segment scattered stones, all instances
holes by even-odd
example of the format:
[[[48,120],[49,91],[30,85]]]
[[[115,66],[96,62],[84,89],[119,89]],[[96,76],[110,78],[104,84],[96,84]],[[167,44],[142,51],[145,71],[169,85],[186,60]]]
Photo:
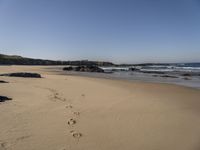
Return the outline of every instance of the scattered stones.
[[[41,75],[37,73],[33,73],[21,72],[17,72],[19,73],[15,73],[1,74],[0,76],[4,76],[13,77],[18,77],[31,78],[41,78]]]
[[[0,102],[4,102],[8,100],[12,100],[13,99],[5,96],[0,96]]]

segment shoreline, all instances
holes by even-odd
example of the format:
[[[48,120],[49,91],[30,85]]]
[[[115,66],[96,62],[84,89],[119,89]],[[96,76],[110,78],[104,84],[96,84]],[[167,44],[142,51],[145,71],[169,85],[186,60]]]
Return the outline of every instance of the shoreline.
[[[33,68],[34,71],[32,71],[33,72],[35,71],[40,72],[45,72],[48,74],[53,74],[71,76],[76,76],[94,78],[105,79],[116,80],[125,81],[147,83],[164,84],[168,84],[180,86],[192,88],[200,90],[200,79],[196,84],[194,80],[194,83],[197,85],[192,85],[189,83],[186,82],[191,82],[191,80],[185,81],[184,80],[178,81],[174,81],[178,79],[176,79],[166,78],[161,78],[162,80],[159,79],[159,77],[151,78],[150,79],[146,78],[140,78],[132,79],[120,77],[112,77],[112,74],[106,73],[99,73],[81,72],[70,72],[64,71],[61,69],[65,66],[39,66],[35,65],[31,66],[23,65],[13,65],[9,66],[0,66],[2,68],[9,68],[11,67],[13,69],[6,69],[6,71],[1,73],[15,72],[15,69],[13,68],[20,68],[19,71],[21,70],[21,69],[25,71],[29,71],[28,67],[29,68]],[[13,71],[11,70],[14,69]],[[148,75],[151,76],[153,75]],[[18,71],[17,69],[16,71]]]
[[[114,78],[109,78],[103,77],[91,76],[76,74],[58,74],[60,75],[72,77],[74,76],[75,77],[81,77],[91,79],[97,79],[116,81],[126,82],[131,84],[132,83],[150,84],[154,84],[159,85],[159,84],[164,85],[168,85],[180,87],[191,89],[198,90],[200,90],[200,88],[198,87],[192,87],[184,85],[174,83],[160,82],[149,81],[139,80],[130,80],[126,79]]]
[[[81,74],[83,73],[81,72],[73,72],[65,73],[61,72],[63,73],[59,73],[59,75],[68,76],[74,76],[81,77],[92,78],[103,79],[120,81],[133,82],[147,83],[160,84],[166,84],[179,86],[183,87],[196,89],[200,90],[200,86],[197,87],[188,85],[180,82],[176,82],[162,81],[149,80],[141,79],[133,79],[129,80],[131,79],[120,78],[118,77],[114,78],[110,77],[106,77],[107,73],[94,73],[99,75],[92,75],[92,73]],[[101,76],[101,75],[105,75],[106,76]]]

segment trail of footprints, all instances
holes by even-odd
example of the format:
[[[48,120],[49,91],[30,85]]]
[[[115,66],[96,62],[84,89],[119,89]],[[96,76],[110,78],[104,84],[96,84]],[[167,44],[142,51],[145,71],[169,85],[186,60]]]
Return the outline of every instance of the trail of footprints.
[[[52,89],[48,88],[48,90],[52,93],[52,97],[51,98],[55,101],[59,100],[60,101],[64,101],[62,102],[66,101],[66,99],[61,97],[59,93],[54,89]]]
[[[0,140],[0,150],[8,150],[12,149],[13,146],[19,142],[31,137],[31,135],[24,135],[26,136],[22,136],[15,139],[10,139],[10,141],[9,142],[3,141]]]
[[[82,137],[83,135],[83,134],[79,132],[74,130],[73,128],[74,128],[77,123],[77,117],[81,116],[80,115],[80,112],[76,111],[74,111],[74,107],[70,104],[69,103],[66,107],[65,105],[65,108],[70,110],[72,114],[72,116],[67,122],[68,126],[73,129],[70,132],[70,134],[71,134],[73,138],[78,139]],[[67,100],[61,96],[60,95],[56,90],[52,89],[47,89],[52,93],[52,97],[51,97],[54,101],[58,101],[57,100],[65,102]],[[85,95],[83,94],[80,96],[85,97]]]
[[[74,107],[70,104],[69,104],[65,106],[65,108],[70,110],[72,114],[72,116],[67,122],[68,126],[73,129],[70,131],[70,135],[71,134],[73,138],[78,139],[82,137],[83,135],[83,134],[79,132],[74,130],[74,128],[77,123],[77,117],[81,116],[80,115],[80,112],[76,111],[74,111]],[[65,97],[64,99],[55,89],[48,88],[44,88],[44,89],[49,90],[52,94],[50,95],[50,99],[54,101],[60,100],[59,101],[65,102],[67,101]],[[84,98],[85,96],[85,94],[82,94],[81,97]]]
[[[73,127],[77,124],[77,120],[74,118],[77,118],[80,114],[80,112],[74,111],[72,109],[73,109],[72,105],[68,105],[65,107],[71,109],[72,114],[74,116],[70,118],[67,123],[71,128],[75,128]],[[78,132],[74,130],[71,130],[70,133],[74,138],[78,139],[82,137],[82,133]]]
[[[6,142],[2,142],[0,145],[0,150],[7,150],[8,148],[7,143]]]
[[[67,122],[68,126],[69,126],[73,129],[70,131],[70,135],[71,134],[73,138],[78,139],[80,139],[83,135],[83,134],[75,130],[74,129],[74,128],[77,123],[77,119],[80,115],[80,112],[76,111],[74,111],[74,107],[70,104],[69,104],[65,106],[65,108],[70,110],[72,114],[73,118],[72,116]],[[61,96],[55,89],[45,88],[45,89],[49,90],[52,94],[50,98],[54,101],[58,101],[57,100],[64,102],[67,100]],[[10,145],[11,146],[9,143],[0,141],[0,150],[6,150],[10,149]],[[20,141],[18,140],[22,140],[31,136],[25,136],[17,138],[15,142]],[[85,94],[80,95],[83,97],[85,97]]]

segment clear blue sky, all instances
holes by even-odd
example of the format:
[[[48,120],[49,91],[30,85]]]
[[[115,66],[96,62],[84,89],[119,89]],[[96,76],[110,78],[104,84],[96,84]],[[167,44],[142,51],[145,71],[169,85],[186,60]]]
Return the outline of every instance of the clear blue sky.
[[[116,63],[130,63],[153,62],[185,62],[200,61],[200,0],[0,0],[0,53],[21,55],[26,57],[68,60],[88,59],[91,60],[103,60],[112,61]]]

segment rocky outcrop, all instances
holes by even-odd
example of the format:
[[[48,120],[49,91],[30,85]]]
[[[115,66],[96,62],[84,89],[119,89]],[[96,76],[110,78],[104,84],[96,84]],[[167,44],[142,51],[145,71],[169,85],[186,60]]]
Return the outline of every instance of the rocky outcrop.
[[[185,73],[181,75],[184,77],[189,77],[196,76],[200,76],[200,73],[198,72],[191,72],[189,73]]]
[[[0,83],[9,83],[9,82],[2,80],[0,80]]]
[[[12,100],[13,99],[5,96],[0,96],[0,102],[4,102],[8,100]]]
[[[68,67],[64,67],[63,70],[66,71],[75,71],[75,67],[70,67],[72,66]]]
[[[140,71],[140,69],[132,67],[131,68],[130,66],[129,71]]]
[[[189,73],[185,73],[183,74],[181,75],[183,76],[187,76],[185,77],[190,76],[191,76],[193,75]]]
[[[165,72],[159,71],[140,71],[140,72],[145,73],[149,74],[147,73],[152,74],[165,74]]]
[[[41,75],[37,73],[33,73],[21,72],[17,72],[19,73],[15,73],[1,74],[0,76],[5,76],[14,77],[18,77],[31,78],[41,78]]]
[[[163,75],[159,77],[173,78],[179,78],[177,76],[167,75]]]
[[[64,67],[63,70],[66,71],[73,71],[88,72],[102,72],[100,73],[104,72],[104,70],[96,66],[78,66],[74,67],[70,66],[68,67]]]

